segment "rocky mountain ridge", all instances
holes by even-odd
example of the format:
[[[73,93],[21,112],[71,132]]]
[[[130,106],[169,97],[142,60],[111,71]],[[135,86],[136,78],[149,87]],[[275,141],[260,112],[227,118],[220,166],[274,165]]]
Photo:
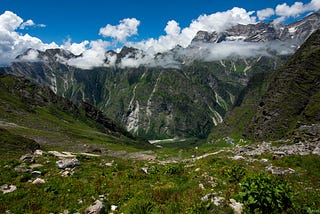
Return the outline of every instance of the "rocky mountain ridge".
[[[215,32],[199,31],[191,43],[199,42],[212,43],[220,43],[224,41],[235,41],[256,42],[279,41],[291,41],[295,44],[298,44],[306,40],[315,30],[319,29],[320,21],[320,11],[319,11],[312,14],[297,22],[285,25],[277,24],[272,22],[267,24],[262,22],[255,24],[243,25],[239,24],[223,32]]]

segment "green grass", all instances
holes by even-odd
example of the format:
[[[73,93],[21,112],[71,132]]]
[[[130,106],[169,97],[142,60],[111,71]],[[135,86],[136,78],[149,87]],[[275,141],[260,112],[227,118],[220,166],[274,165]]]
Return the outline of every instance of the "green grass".
[[[55,165],[56,157],[46,154],[36,159],[36,163],[44,165],[38,168],[44,174],[40,177],[45,179],[47,183],[36,186],[27,181],[34,179],[29,173],[16,173],[13,168],[22,163],[16,158],[10,157],[0,160],[0,185],[7,184],[15,184],[18,189],[12,193],[0,195],[0,214],[9,209],[12,213],[57,213],[66,210],[70,212],[81,212],[93,202],[93,198],[98,199],[100,195],[105,195],[106,199],[104,203],[107,209],[112,205],[118,205],[118,213],[234,213],[226,203],[218,207],[210,202],[201,202],[201,198],[210,192],[227,199],[234,198],[239,202],[241,198],[240,193],[241,189],[239,183],[258,173],[266,173],[265,167],[270,164],[280,167],[289,167],[296,170],[296,174],[281,176],[291,186],[293,193],[293,206],[292,210],[296,213],[303,213],[311,210],[316,211],[320,209],[320,186],[319,181],[320,173],[319,169],[320,157],[312,155],[302,156],[293,156],[272,160],[272,156],[266,154],[258,158],[270,158],[268,163],[258,162],[235,161],[229,158],[234,155],[229,152],[223,152],[194,162],[161,164],[137,160],[128,160],[120,158],[104,156],[98,157],[77,156],[81,164],[71,177],[61,177],[60,171]],[[176,156],[175,151],[182,150],[182,158],[189,158],[194,151],[190,148],[171,148],[159,149],[155,151],[160,159],[169,159]],[[197,151],[200,154],[219,150],[204,144],[199,144]],[[113,160],[113,165],[109,167],[103,165]],[[148,169],[149,174],[145,174],[142,170],[143,166]],[[270,175],[275,180],[281,177]],[[199,184],[203,185],[204,189],[199,188]],[[233,148],[229,146],[220,148]]]

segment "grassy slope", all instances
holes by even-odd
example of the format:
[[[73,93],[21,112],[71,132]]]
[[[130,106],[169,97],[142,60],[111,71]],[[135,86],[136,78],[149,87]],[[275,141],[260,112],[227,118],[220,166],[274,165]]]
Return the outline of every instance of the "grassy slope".
[[[280,159],[272,160],[272,154],[266,154],[256,159],[265,158],[270,159],[267,163],[258,161],[252,162],[231,160],[229,157],[233,155],[229,152],[225,152],[190,163],[171,163],[166,165],[135,160],[131,161],[107,157],[92,157],[78,156],[81,165],[76,168],[74,174],[70,177],[61,177],[60,171],[55,165],[56,157],[46,154],[36,159],[36,163],[44,165],[36,169],[42,172],[41,178],[46,180],[46,184],[34,185],[27,181],[35,179],[28,173],[17,173],[13,169],[22,162],[15,159],[0,160],[0,185],[7,184],[14,184],[18,188],[15,192],[4,195],[0,194],[0,214],[9,209],[12,213],[59,213],[67,210],[72,213],[81,212],[93,202],[94,198],[98,199],[100,194],[106,197],[104,203],[108,211],[111,205],[118,205],[118,213],[233,213],[226,202],[219,207],[215,206],[212,202],[201,202],[201,198],[209,193],[227,198],[235,198],[237,202],[241,200],[240,185],[244,178],[266,171],[265,167],[271,164],[283,167],[289,167],[296,170],[296,174],[281,176],[271,176],[275,179],[283,179],[290,184],[294,194],[293,198],[294,206],[289,213],[304,213],[308,210],[317,212],[320,208],[319,184],[318,179],[320,175],[319,156],[308,155],[303,157],[299,156],[284,157]],[[205,150],[209,152],[206,147],[199,147],[199,156]],[[148,168],[149,174],[146,174],[140,169],[144,167]],[[110,168],[103,164],[115,161]],[[199,188],[199,184],[203,185],[204,189]],[[211,148],[210,152],[218,151]]]
[[[15,134],[21,135],[37,141],[43,146],[53,149],[64,149],[80,151],[87,148],[83,145],[87,145],[93,149],[97,147],[112,148],[119,148],[127,146],[140,147],[148,147],[149,145],[143,141],[139,141],[112,122],[97,113],[97,111],[87,105],[80,107],[75,106],[61,97],[57,97],[47,88],[38,86],[26,80],[8,75],[2,75],[0,78],[0,116],[1,126],[6,129]],[[89,109],[90,113],[84,110]]]
[[[320,106],[318,102],[320,91],[319,83],[320,79],[320,31],[318,30],[307,40],[286,64],[285,66],[278,70],[274,79],[273,78],[267,92],[264,96],[257,113],[254,116],[246,132],[249,136],[260,139],[277,139],[290,136],[294,130],[294,129],[299,127],[299,123],[308,124],[314,122],[318,123]]]
[[[24,154],[28,152],[31,152],[40,147],[40,145],[34,141],[23,137],[18,135],[13,134],[4,129],[0,128],[0,153],[2,158],[16,157],[17,154],[20,155]]]

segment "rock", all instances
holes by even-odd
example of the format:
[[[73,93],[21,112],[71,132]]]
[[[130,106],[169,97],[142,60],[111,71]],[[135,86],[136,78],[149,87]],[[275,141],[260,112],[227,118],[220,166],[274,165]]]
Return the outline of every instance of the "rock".
[[[31,169],[43,167],[43,165],[41,164],[32,164],[28,166],[31,168]]]
[[[39,156],[38,157],[43,155],[44,153],[44,151],[40,150],[35,150],[35,152],[33,153],[35,156]]]
[[[225,198],[223,197],[214,197],[213,202],[215,206],[220,206],[225,200]]]
[[[63,152],[53,151],[49,151],[48,153],[61,159],[68,158],[73,158],[77,156],[69,152]]]
[[[87,208],[86,209],[84,213],[87,214],[100,214],[104,213],[104,206],[103,204],[100,200],[96,200],[93,205],[92,205]]]
[[[142,167],[141,170],[143,172],[146,174],[150,174],[148,172],[148,168],[144,167]]]
[[[35,177],[40,177],[42,173],[39,171],[32,171],[31,174]]]
[[[316,155],[320,155],[320,148],[318,147],[316,147],[312,152],[312,154]]]
[[[119,207],[115,205],[111,205],[111,211],[117,211],[115,210]]]
[[[80,162],[75,158],[71,159],[63,159],[56,162],[57,165],[59,169],[73,168],[80,165]]]
[[[0,191],[4,192],[2,193],[5,194],[10,193],[18,189],[17,188],[17,187],[13,185],[3,184],[5,185],[0,186]]]
[[[21,162],[22,161],[25,162],[33,163],[34,161],[35,156],[34,158],[34,156],[30,154],[27,154],[20,157]]]
[[[68,177],[72,175],[73,173],[67,170],[65,172],[64,170],[61,174],[62,177]]]
[[[204,185],[201,183],[200,182],[199,187],[202,191],[203,190],[205,189]]]
[[[202,202],[206,202],[210,200],[211,202],[214,197],[214,194],[212,193],[210,193],[206,195],[201,198],[201,199]]]
[[[83,200],[82,199],[78,199],[78,204],[83,204]]]
[[[214,193],[210,193],[201,198],[201,201],[204,202],[210,201],[210,202],[214,203],[215,206],[219,206],[224,202],[225,198],[223,197],[216,197],[215,198]]]
[[[36,178],[32,183],[32,184],[37,185],[45,183],[45,180],[40,178]]]
[[[99,199],[102,201],[106,200],[106,199],[105,195],[99,195]]]
[[[231,137],[228,137],[224,138],[225,142],[230,144],[234,144],[234,139],[230,138]]]
[[[292,174],[295,173],[295,170],[294,170],[290,168],[282,168],[276,167],[272,165],[270,165],[266,167],[267,171],[271,172],[271,174],[280,175]]]
[[[28,172],[32,172],[32,169],[28,168],[30,167],[27,167],[25,163],[22,164],[14,168],[15,171],[20,173],[21,171],[23,173]]]
[[[286,153],[282,151],[274,151],[274,153],[273,151],[274,155],[282,157],[286,155]]]
[[[102,166],[111,167],[113,166],[114,162],[114,160],[110,161],[112,162],[102,163]]]
[[[245,157],[239,155],[235,155],[237,156],[232,157],[232,160],[237,160],[235,161],[240,160],[245,160]]]
[[[231,199],[230,198],[230,202],[229,206],[234,210],[234,214],[241,214],[243,211],[243,204],[238,202],[235,201],[237,200]]]

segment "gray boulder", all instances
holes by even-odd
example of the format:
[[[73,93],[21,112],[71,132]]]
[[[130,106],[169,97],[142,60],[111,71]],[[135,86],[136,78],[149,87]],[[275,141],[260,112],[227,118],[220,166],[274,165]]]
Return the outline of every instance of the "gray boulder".
[[[105,209],[104,205],[103,204],[100,200],[96,200],[93,204],[94,205],[92,205],[87,208],[86,209],[84,212],[86,214],[100,214],[104,213]]]
[[[35,159],[34,155],[30,154],[26,154],[20,157],[20,159],[21,161],[26,162],[33,163]]]
[[[56,162],[57,165],[59,169],[73,168],[80,165],[79,159],[78,161],[76,158],[72,158],[74,159],[63,159]]]

